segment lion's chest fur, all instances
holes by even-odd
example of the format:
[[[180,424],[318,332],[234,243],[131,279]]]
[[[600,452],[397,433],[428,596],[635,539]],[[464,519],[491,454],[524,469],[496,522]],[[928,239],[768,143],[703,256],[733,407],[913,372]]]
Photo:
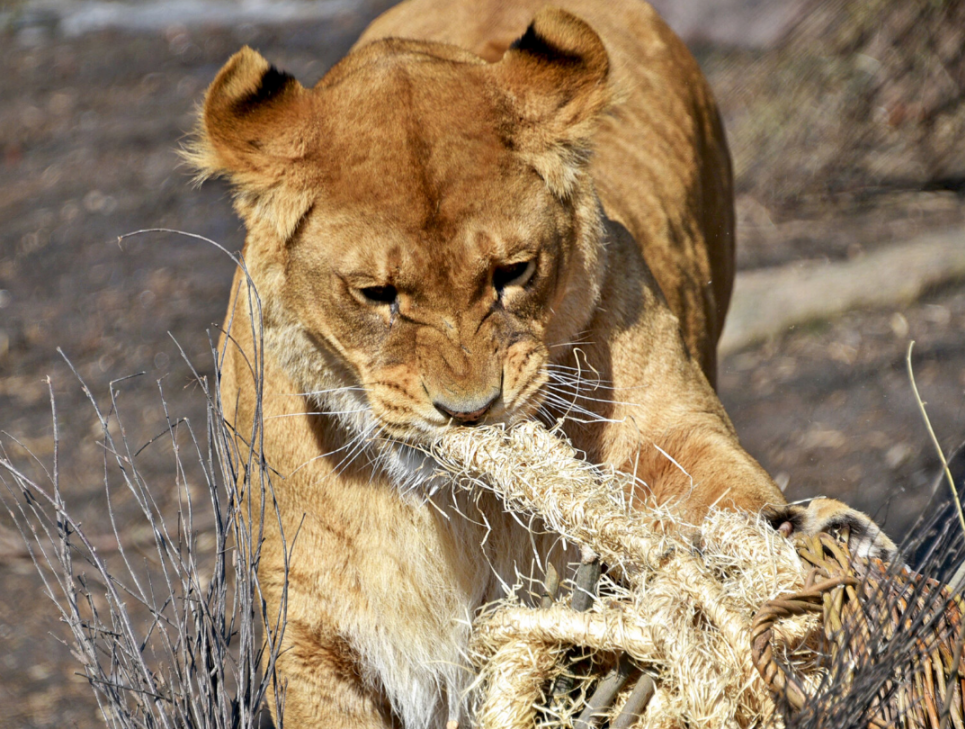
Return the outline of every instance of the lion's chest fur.
[[[480,606],[504,596],[522,573],[530,573],[534,559],[532,537],[491,499],[475,501],[445,489],[429,500],[414,493],[403,497],[396,491],[342,482],[330,490],[356,489],[349,507],[307,514],[299,538],[312,542],[305,555],[317,586],[297,607],[297,619],[328,629],[334,624],[355,653],[361,678],[374,691],[384,695],[407,727],[443,727],[448,719],[467,719],[468,689],[474,678],[466,651],[472,619]],[[291,563],[301,570],[297,545]]]

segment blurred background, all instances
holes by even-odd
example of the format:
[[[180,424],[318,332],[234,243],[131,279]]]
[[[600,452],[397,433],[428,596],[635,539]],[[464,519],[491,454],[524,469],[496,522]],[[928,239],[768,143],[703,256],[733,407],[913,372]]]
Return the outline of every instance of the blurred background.
[[[899,540],[930,507],[938,464],[904,371],[908,342],[915,339],[914,368],[936,432],[947,453],[965,439],[965,2],[956,0],[662,0],[655,4],[700,60],[721,103],[734,160],[737,188],[739,276],[731,320],[722,345],[720,392],[744,443],[795,499],[820,494],[841,498],[870,514]],[[175,234],[143,233],[118,241],[118,235],[149,228],[171,228],[207,237],[236,252],[244,240],[225,186],[213,181],[196,190],[175,152],[194,122],[194,108],[224,60],[245,43],[311,86],[391,0],[105,2],[0,0],[0,431],[7,456],[29,463],[28,450],[49,467],[54,453],[48,375],[56,401],[64,498],[90,532],[103,532],[107,552],[113,538],[104,520],[102,429],[83,388],[64,360],[68,357],[103,412],[112,411],[110,381],[143,372],[114,386],[121,425],[134,443],[145,443],[165,426],[162,392],[171,413],[203,423],[205,405],[181,352],[205,375],[212,372],[209,344],[224,311],[234,265],[213,245]],[[0,510],[0,702],[5,726],[36,727],[101,727],[97,707],[9,515]],[[169,451],[159,446],[141,452],[138,464],[162,500],[174,473]],[[139,535],[118,493],[119,532],[136,553]]]

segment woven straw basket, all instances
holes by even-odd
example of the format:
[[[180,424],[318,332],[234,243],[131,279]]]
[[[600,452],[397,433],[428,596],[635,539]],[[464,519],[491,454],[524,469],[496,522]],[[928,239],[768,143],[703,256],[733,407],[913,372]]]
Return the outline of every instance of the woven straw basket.
[[[888,567],[879,560],[853,558],[846,547],[847,535],[839,539],[825,534],[800,540],[796,549],[808,570],[803,591],[768,601],[755,616],[752,629],[752,648],[755,664],[768,687],[792,718],[800,712],[849,713],[868,727],[908,726],[935,729],[949,725],[962,729],[965,680],[959,673],[962,633],[963,600],[943,584],[901,567]],[[819,614],[822,640],[816,650],[826,671],[825,691],[806,691],[804,681],[787,662],[780,659],[781,649],[774,641],[775,626],[781,619],[804,614]],[[850,705],[835,707],[834,703],[851,701]]]

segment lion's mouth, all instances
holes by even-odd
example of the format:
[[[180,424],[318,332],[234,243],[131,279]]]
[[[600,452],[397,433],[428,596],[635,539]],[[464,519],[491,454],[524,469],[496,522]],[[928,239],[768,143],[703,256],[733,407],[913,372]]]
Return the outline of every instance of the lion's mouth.
[[[444,474],[441,467],[431,455],[433,447],[442,436],[456,428],[474,429],[487,426],[508,428],[525,421],[543,419],[540,413],[543,403],[542,390],[535,381],[507,402],[503,392],[472,410],[467,407],[447,412],[433,402],[433,412],[424,406],[401,414],[398,408],[377,398],[370,400],[365,422],[355,424],[369,433],[370,461],[375,468],[388,476],[390,481],[403,492],[417,492],[429,497],[450,483],[451,477]]]
[[[535,419],[536,415],[525,410],[502,410],[498,415],[489,415],[478,422],[467,424],[451,421],[441,425],[425,422],[419,427],[408,427],[403,431],[395,425],[383,426],[374,451],[373,464],[383,472],[404,493],[418,493],[429,498],[451,482],[451,476],[446,473],[432,455],[432,449],[441,437],[455,429],[474,429],[485,426],[510,427],[522,421]]]

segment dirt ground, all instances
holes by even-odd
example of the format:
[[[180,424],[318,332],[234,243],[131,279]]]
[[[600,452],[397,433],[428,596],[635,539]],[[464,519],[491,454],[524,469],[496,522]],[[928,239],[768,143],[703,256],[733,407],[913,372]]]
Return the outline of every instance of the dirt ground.
[[[289,27],[170,28],[157,32],[100,31],[68,39],[41,24],[0,34],[0,428],[7,453],[28,462],[13,436],[47,464],[54,455],[47,375],[56,397],[61,446],[59,460],[67,501],[92,532],[104,517],[100,426],[81,386],[63,359],[68,357],[101,408],[109,408],[109,382],[138,372],[144,375],[118,384],[120,408],[130,440],[143,443],[165,426],[159,387],[174,413],[201,421],[204,407],[178,346],[203,373],[211,373],[209,339],[223,314],[233,269],[231,260],[211,244],[170,233],[142,233],[118,242],[118,235],[149,228],[173,228],[211,238],[230,250],[239,250],[244,239],[224,186],[215,181],[195,190],[176,156],[178,145],[193,124],[193,107],[224,60],[242,44],[250,44],[307,85],[318,79],[388,0],[369,0],[325,22],[302,22]],[[745,445],[796,499],[819,494],[841,498],[873,515],[897,539],[905,535],[928,504],[937,463],[908,384],[904,361],[909,339],[915,339],[914,366],[935,430],[947,451],[965,439],[965,282],[951,282],[917,300],[881,310],[848,312],[831,321],[800,327],[722,359],[720,392]],[[846,260],[873,249],[905,242],[919,233],[965,225],[962,189],[891,189],[857,197],[809,199],[791,209],[770,207],[746,187],[738,202],[741,270],[759,269],[801,260]],[[26,728],[102,726],[92,694],[63,640],[64,635],[6,512],[0,514],[0,700],[6,725]],[[740,124],[744,109],[734,83],[747,54],[726,58],[706,47],[700,56],[719,94],[728,124]],[[141,468],[163,489],[172,476],[170,458],[146,450]],[[121,493],[117,510],[123,519],[134,518]]]

